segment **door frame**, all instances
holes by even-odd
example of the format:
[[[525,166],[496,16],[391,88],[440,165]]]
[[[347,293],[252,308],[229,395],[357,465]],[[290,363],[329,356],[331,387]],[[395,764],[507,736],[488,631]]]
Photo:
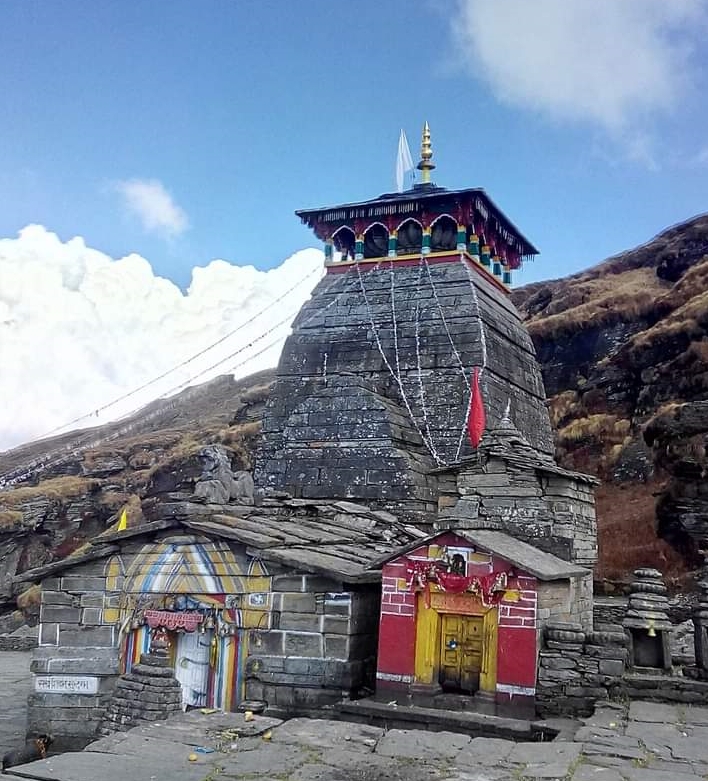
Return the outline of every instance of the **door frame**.
[[[498,627],[498,606],[484,607],[478,597],[468,594],[447,594],[440,592],[433,592],[427,596],[430,606],[426,606],[426,594],[418,593],[416,616],[416,630],[414,675],[416,683],[437,685],[441,663],[442,614],[451,614],[483,617],[482,657],[480,675],[480,691],[495,693],[497,678]]]

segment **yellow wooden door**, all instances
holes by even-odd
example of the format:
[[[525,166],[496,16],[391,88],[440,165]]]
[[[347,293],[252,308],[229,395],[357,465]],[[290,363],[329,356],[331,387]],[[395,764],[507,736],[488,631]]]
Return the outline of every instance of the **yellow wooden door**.
[[[482,665],[483,635],[483,618],[479,616],[469,616],[450,614],[443,614],[442,619],[440,662],[440,682],[444,689],[473,692],[479,688],[479,678]]]

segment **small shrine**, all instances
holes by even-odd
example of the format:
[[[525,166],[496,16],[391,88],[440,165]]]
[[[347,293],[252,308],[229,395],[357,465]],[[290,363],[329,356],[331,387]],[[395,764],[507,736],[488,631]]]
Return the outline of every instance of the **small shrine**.
[[[442,531],[389,558],[383,565],[381,612],[377,672],[377,691],[411,694],[426,702],[441,692],[485,695],[498,702],[521,698],[534,699],[539,627],[547,620],[569,621],[574,614],[574,598],[589,575],[588,570],[543,552],[504,533],[487,530]]]

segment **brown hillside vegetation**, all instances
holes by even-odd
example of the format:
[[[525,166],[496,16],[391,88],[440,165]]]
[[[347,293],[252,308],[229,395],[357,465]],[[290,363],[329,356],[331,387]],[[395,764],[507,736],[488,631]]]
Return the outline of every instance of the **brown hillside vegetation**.
[[[514,291],[513,298],[528,324],[543,370],[551,417],[556,431],[557,457],[567,467],[592,472],[604,481],[598,493],[598,519],[600,534],[600,578],[626,579],[631,569],[643,563],[658,567],[679,583],[696,566],[697,534],[687,533],[686,524],[671,525],[670,545],[657,538],[657,525],[656,504],[675,489],[655,448],[650,450],[643,437],[646,424],[658,414],[708,399],[708,216],[704,215],[667,230],[648,243],[610,259],[586,271],[564,279],[530,285]],[[708,539],[708,503],[705,532]]]

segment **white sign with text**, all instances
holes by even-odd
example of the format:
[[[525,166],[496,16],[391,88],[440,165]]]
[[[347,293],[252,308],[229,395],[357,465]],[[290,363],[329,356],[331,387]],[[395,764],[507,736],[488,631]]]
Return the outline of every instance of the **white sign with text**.
[[[36,692],[49,693],[74,694],[94,694],[98,692],[99,678],[94,676],[72,676],[50,675],[39,675],[35,677],[34,687]]]

